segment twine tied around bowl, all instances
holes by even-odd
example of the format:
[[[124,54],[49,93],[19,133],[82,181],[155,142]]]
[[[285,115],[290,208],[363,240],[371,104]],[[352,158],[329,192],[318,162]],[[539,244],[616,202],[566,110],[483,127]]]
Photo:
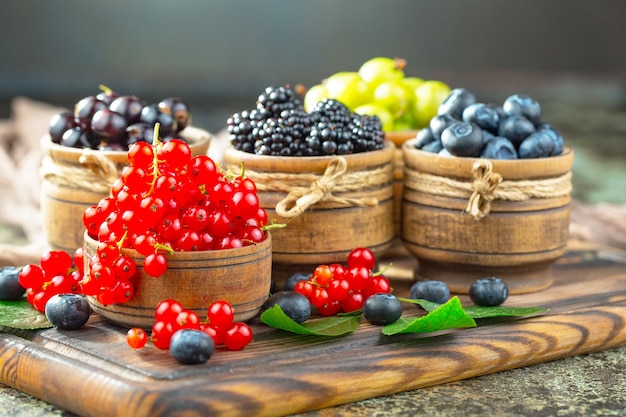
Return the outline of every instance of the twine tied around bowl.
[[[283,192],[288,194],[276,204],[275,210],[278,215],[284,218],[294,218],[304,213],[307,209],[320,202],[331,202],[343,206],[374,207],[378,205],[378,199],[373,197],[354,198],[339,196],[333,194],[357,191],[366,188],[391,182],[393,174],[393,164],[389,163],[366,171],[349,172],[347,161],[344,157],[339,156],[330,160],[322,175],[308,172],[296,173],[285,173],[281,172],[261,173],[245,168],[245,175],[255,181],[258,190],[273,192]]]
[[[469,199],[464,211],[478,221],[488,215],[491,209],[491,202],[495,200],[518,201],[524,201],[534,198],[551,198],[562,197],[570,195],[572,190],[571,179],[571,172],[555,177],[532,180],[504,180],[500,174],[493,171],[493,164],[488,159],[480,159],[474,163],[471,170],[472,176],[472,181],[461,181],[453,178],[440,176],[421,172],[405,167],[404,174],[404,185],[411,189],[428,194]]]
[[[40,174],[41,178],[54,184],[60,186],[82,190],[88,190],[94,192],[108,194],[116,179],[120,177],[122,168],[105,156],[98,154],[98,151],[85,150],[78,158],[78,164],[67,163],[56,160],[49,156],[43,156],[42,163],[40,169]]]

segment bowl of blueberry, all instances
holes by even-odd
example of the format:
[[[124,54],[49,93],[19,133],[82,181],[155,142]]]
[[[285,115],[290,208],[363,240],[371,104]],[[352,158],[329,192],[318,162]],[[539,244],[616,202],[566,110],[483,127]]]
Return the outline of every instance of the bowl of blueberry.
[[[177,97],[168,97],[157,103],[149,103],[134,95],[124,95],[103,86],[100,93],[84,97],[76,103],[73,110],[54,115],[49,122],[49,132],[41,138],[43,156],[41,168],[42,188],[41,201],[44,229],[50,247],[72,252],[82,245],[83,235],[81,220],[84,210],[106,196],[128,162],[127,153],[130,146],[139,141],[152,143],[155,135],[155,125],[159,125],[157,132],[159,140],[165,141],[175,138],[183,139],[189,144],[194,155],[203,155],[207,154],[212,135],[208,132],[192,125],[192,113],[185,101]]]
[[[471,283],[481,276],[499,276],[507,281],[512,294],[540,291],[552,285],[551,265],[565,253],[568,243],[571,194],[571,170],[574,158],[574,150],[564,145],[563,137],[557,128],[543,120],[540,103],[527,95],[515,94],[507,97],[501,105],[481,102],[468,89],[458,88],[452,90],[427,128],[421,130],[416,137],[403,145],[404,179],[401,234],[404,245],[418,260],[416,279],[439,279],[448,283],[453,291],[466,294]]]

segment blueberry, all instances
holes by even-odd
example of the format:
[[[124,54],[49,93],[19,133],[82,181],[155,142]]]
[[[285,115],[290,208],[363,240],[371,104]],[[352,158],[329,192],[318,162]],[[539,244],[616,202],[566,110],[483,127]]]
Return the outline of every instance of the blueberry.
[[[435,139],[439,140],[443,131],[452,124],[456,123],[461,121],[461,119],[446,113],[447,114],[438,115],[432,118],[429,125],[431,132]]]
[[[475,124],[464,122],[458,122],[451,125],[442,132],[441,140],[443,147],[453,155],[457,156],[470,157],[478,156],[483,146],[483,137],[482,130]]]
[[[536,130],[543,131],[549,134],[552,139],[554,143],[554,149],[551,155],[552,156],[561,154],[563,152],[564,144],[564,139],[560,132],[556,128],[551,125],[547,123],[541,123]]]
[[[496,133],[498,130],[500,118],[496,110],[483,103],[474,103],[465,108],[462,117],[463,121],[475,124],[485,131]]]
[[[497,306],[502,304],[508,297],[508,285],[499,278],[493,277],[482,278],[475,281],[471,286],[469,292],[470,299],[477,305],[482,306]]]
[[[1,268],[0,269],[0,300],[7,301],[15,301],[21,299],[25,293],[25,289],[20,285],[18,279],[20,271],[20,268],[11,266],[6,266]]]
[[[368,297],[363,304],[362,311],[364,318],[370,323],[376,325],[387,325],[395,322],[402,316],[402,306],[400,301],[394,295],[385,293],[378,293]]]
[[[301,281],[305,281],[309,279],[311,275],[312,274],[301,272],[297,272],[288,277],[283,286],[283,290],[294,290],[296,284]]]
[[[181,364],[200,364],[205,362],[213,355],[215,348],[215,344],[212,337],[206,333],[199,330],[191,329],[182,329],[175,332],[172,336],[169,349],[170,354]]]
[[[450,290],[445,282],[436,280],[428,280],[424,281],[418,281],[413,284],[410,290],[410,298],[415,299],[422,299],[439,304],[443,304],[449,300],[450,296]]]
[[[503,137],[496,136],[486,141],[486,142],[481,152],[481,157],[490,159],[507,160],[517,159],[518,157],[517,152],[512,142],[507,139]]]
[[[498,118],[500,121],[507,117],[506,116],[506,115],[502,107],[502,106],[499,105],[494,103],[488,103],[485,105],[494,111],[498,114]]]
[[[536,125],[540,123],[542,112],[540,104],[532,98],[523,94],[514,94],[505,100],[502,106],[504,113],[509,116],[516,115],[522,116],[529,120]]]
[[[441,150],[443,150],[443,146],[440,140],[435,140],[435,141],[428,144],[423,147],[422,150],[427,152],[436,153],[440,153]]]
[[[514,116],[509,116],[502,120],[499,127],[498,135],[505,137],[511,141],[517,149],[523,140],[531,134],[535,132],[535,126],[531,121],[520,115],[512,115]]]
[[[418,149],[422,149],[426,145],[436,141],[437,140],[434,135],[430,127],[427,127],[422,129],[418,132],[416,136],[416,140],[414,146]]]
[[[279,305],[285,314],[298,323],[303,323],[310,317],[311,311],[311,305],[307,297],[299,293],[289,290],[284,290],[273,294],[264,304],[262,309],[266,310],[277,304]]]
[[[457,88],[452,90],[446,99],[442,102],[438,108],[438,115],[447,114],[452,114],[456,119],[461,119],[465,108],[476,102],[475,95],[468,90],[463,88]]]
[[[523,140],[519,147],[518,153],[520,159],[541,158],[552,156],[554,149],[554,142],[548,131],[537,131]]]
[[[78,294],[69,293],[67,294],[56,294],[49,299],[45,306],[45,315],[52,325],[62,330],[77,330],[84,326],[88,320],[91,313],[90,305],[84,297]]]

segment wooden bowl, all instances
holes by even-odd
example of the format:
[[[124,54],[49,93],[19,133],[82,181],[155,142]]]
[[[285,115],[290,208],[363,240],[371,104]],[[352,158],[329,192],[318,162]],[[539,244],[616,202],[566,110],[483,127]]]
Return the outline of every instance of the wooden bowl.
[[[414,149],[414,140],[409,140],[402,147],[405,169],[405,178],[402,205],[402,237],[405,247],[419,260],[415,280],[434,279],[446,281],[454,293],[468,293],[471,283],[480,277],[497,276],[506,281],[512,294],[533,292],[547,288],[552,284],[551,265],[565,253],[568,241],[571,192],[571,170],[575,153],[567,146],[561,155],[548,158],[506,161],[442,156]],[[504,196],[494,198],[486,216],[478,220],[465,211],[471,191],[463,194],[459,191],[451,192],[456,187],[466,188],[474,182],[473,168],[477,162],[486,162],[492,163],[492,174],[499,174],[503,180],[495,190]]]
[[[57,249],[72,253],[83,244],[83,229],[82,218],[85,210],[108,196],[114,181],[120,177],[122,169],[128,165],[127,152],[117,151],[95,151],[67,147],[56,144],[46,135],[40,140],[44,157],[41,168],[41,207],[44,231],[49,246],[53,249]],[[188,141],[193,155],[206,155],[212,138],[210,132],[190,126],[181,132],[181,136]]]
[[[278,205],[292,192],[300,191],[306,195],[337,161],[337,156],[286,157],[258,155],[239,151],[231,147],[225,150],[225,166],[235,173],[241,172],[241,163],[245,165],[245,175],[253,179],[257,185],[260,204],[267,212],[269,219],[287,227],[272,230],[273,246],[274,278],[278,284],[294,272],[312,272],[314,267],[320,264],[344,262],[351,250],[357,247],[368,247],[378,256],[389,248],[394,238],[393,215],[394,202],[393,181],[393,165],[395,146],[388,141],[381,150],[345,155],[341,157],[345,162],[346,172],[338,178],[330,192],[337,200],[322,200],[308,207],[301,214],[285,216]],[[347,200],[368,201],[372,205],[361,205]]]
[[[126,249],[122,251],[134,259],[138,267],[134,296],[125,304],[102,305],[93,297],[88,297],[88,301],[95,312],[115,323],[127,327],[140,327],[150,330],[155,321],[154,312],[157,305],[165,299],[173,299],[179,302],[184,308],[192,310],[202,319],[206,319],[208,306],[214,301],[223,300],[229,302],[233,307],[236,321],[246,321],[256,316],[270,294],[272,259],[271,253],[272,239],[268,232],[267,237],[262,243],[235,249],[193,252],[178,252],[167,256],[168,268],[163,276],[155,278],[146,275],[143,269],[143,257],[134,250]],[[96,250],[99,243],[85,233],[84,239],[85,263],[85,274],[89,274],[89,260]]]

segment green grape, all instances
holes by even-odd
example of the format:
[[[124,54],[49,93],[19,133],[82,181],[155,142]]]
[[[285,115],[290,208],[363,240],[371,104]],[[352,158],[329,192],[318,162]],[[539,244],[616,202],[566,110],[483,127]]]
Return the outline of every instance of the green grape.
[[[361,78],[357,72],[338,72],[325,79],[324,84],[328,93],[328,98],[332,98],[338,100],[352,110],[362,104],[367,100],[367,96],[368,86]]]
[[[407,108],[408,101],[406,89],[396,80],[391,81],[385,81],[379,84],[374,93],[371,103],[387,109],[391,113],[394,118],[400,118]]]
[[[437,111],[440,104],[450,93],[450,87],[446,84],[437,80],[427,80],[416,91],[416,100],[413,106],[414,117],[417,123],[417,128],[421,128],[427,126],[432,118],[437,115]]]
[[[416,91],[424,82],[423,78],[413,77],[406,77],[401,80],[401,84],[406,91],[408,102],[408,106],[412,106],[416,101]]]
[[[399,131],[416,130],[416,122],[413,116],[413,112],[407,110],[403,115],[395,119],[393,124],[392,131]]]
[[[385,81],[404,79],[404,69],[406,65],[406,61],[398,58],[376,57],[364,62],[359,69],[358,73],[363,80],[369,85],[371,90],[373,90],[381,83]]]
[[[392,114],[386,109],[382,107],[378,106],[374,104],[365,104],[357,107],[353,112],[362,115],[368,115],[377,116],[381,120],[382,126],[383,131],[392,131],[394,123],[394,118]]]
[[[317,103],[328,97],[328,92],[326,86],[322,84],[316,84],[308,89],[304,95],[303,104],[305,111],[310,113],[313,109]]]

